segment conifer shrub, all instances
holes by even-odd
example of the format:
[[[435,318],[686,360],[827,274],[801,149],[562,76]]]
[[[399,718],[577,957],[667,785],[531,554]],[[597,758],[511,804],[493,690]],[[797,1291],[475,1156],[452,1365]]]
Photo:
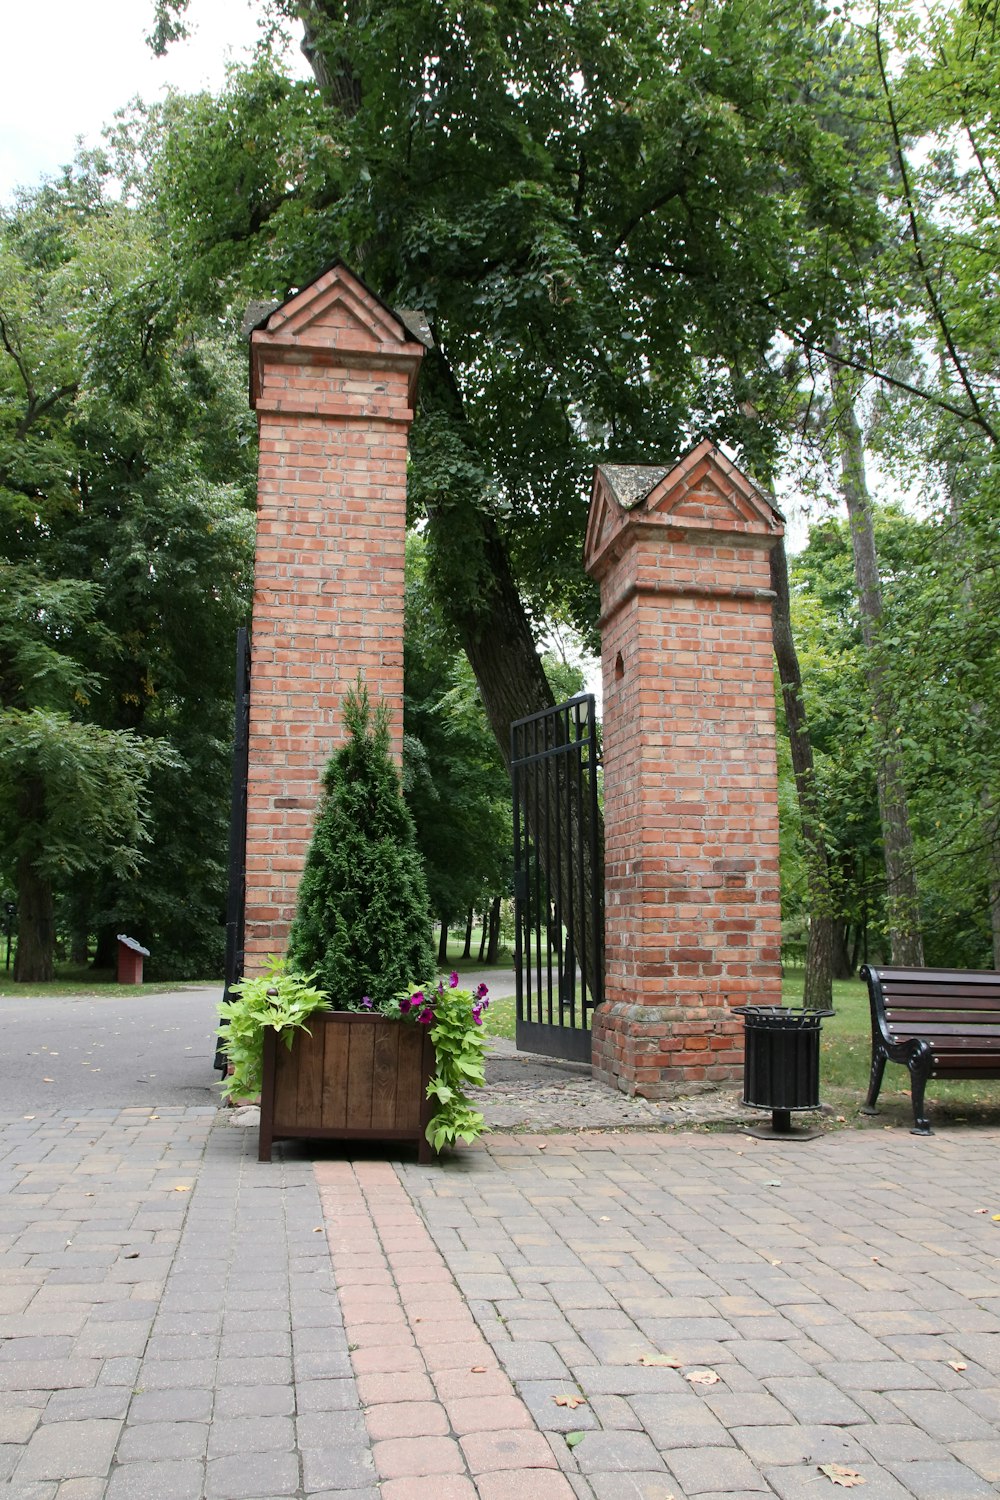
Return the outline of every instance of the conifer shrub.
[[[356,687],[348,691],[341,706],[348,738],[332,757],[324,774],[324,792],[298,893],[296,916],[289,936],[288,955],[291,968],[310,975],[337,1009],[358,1009],[364,999],[380,1008],[406,989],[413,976],[434,973],[435,961],[427,888],[413,821],[402,795],[399,774],[390,753],[389,708],[381,702],[373,708],[360,676]]]

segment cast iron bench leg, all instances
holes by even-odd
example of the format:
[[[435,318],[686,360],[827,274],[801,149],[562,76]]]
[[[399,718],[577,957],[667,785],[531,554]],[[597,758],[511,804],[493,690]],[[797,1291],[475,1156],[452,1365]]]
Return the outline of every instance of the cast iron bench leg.
[[[933,1057],[932,1049],[924,1042],[908,1064],[911,1081],[911,1097],[914,1119],[914,1126],[911,1133],[922,1135],[933,1134],[929,1121],[924,1114],[924,1101],[925,1087],[931,1072]]]
[[[862,1114],[873,1115],[877,1113],[876,1105],[883,1079],[886,1062],[886,1055],[880,1052],[873,1057],[870,1075],[870,1081],[867,1099],[861,1109]]]

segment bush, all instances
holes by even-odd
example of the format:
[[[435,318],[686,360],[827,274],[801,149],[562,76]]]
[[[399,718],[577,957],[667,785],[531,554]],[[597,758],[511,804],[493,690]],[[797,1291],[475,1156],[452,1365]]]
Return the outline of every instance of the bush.
[[[399,774],[390,754],[389,709],[380,702],[373,711],[362,681],[345,695],[342,708],[348,739],[333,756],[324,775],[324,793],[299,890],[296,915],[289,938],[288,954],[291,967],[314,976],[316,984],[330,995],[335,1008],[356,1009],[365,995],[381,1006],[406,989],[413,976],[434,973],[435,961],[426,883],[411,816],[402,797]]]

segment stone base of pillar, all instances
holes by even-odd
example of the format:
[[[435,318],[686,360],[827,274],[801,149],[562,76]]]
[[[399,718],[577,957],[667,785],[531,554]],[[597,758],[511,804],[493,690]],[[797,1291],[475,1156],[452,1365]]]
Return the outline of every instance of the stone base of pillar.
[[[742,1082],[744,1034],[742,1017],[734,1016],[728,1003],[706,1007],[703,997],[660,1006],[610,1002],[599,1007],[592,1019],[592,1070],[595,1079],[628,1095],[660,1101]]]

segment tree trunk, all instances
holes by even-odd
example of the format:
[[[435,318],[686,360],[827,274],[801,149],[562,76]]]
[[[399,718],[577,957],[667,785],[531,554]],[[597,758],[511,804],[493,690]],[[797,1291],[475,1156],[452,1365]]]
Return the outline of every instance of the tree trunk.
[[[481,915],[482,928],[481,929],[481,937],[478,954],[478,964],[484,964],[489,932],[489,920],[488,913],[484,912]]]
[[[848,512],[863,638],[867,657],[866,671],[876,735],[876,781],[887,881],[887,914],[893,963],[905,966],[924,966],[911,827],[903,776],[902,759],[893,742],[896,715],[886,666],[878,640],[883,611],[870,496],[867,483],[863,437],[854,409],[852,379],[848,371],[831,359],[828,363],[833,399],[832,418],[840,455],[841,490]]]
[[[493,900],[490,911],[489,920],[489,936],[486,960],[489,965],[497,965],[499,957],[501,898],[497,895]]]
[[[30,983],[50,981],[54,976],[54,903],[51,883],[37,875],[33,865],[27,857],[21,857],[17,866],[18,902],[18,936],[14,965],[14,981]]]
[[[440,924],[440,928],[437,961],[440,967],[445,968],[448,963],[448,943],[449,927],[447,921],[442,918]]]
[[[468,961],[471,957],[471,949],[474,920],[474,911],[471,907],[467,915],[465,938],[462,956],[463,961]]]
[[[810,919],[806,953],[803,1005],[810,1009],[826,1009],[832,1006],[833,953],[833,901],[829,854],[821,832],[823,820],[816,789],[812,748],[805,709],[801,672],[792,634],[787,559],[783,540],[778,542],[770,554],[771,583],[775,596],[772,612],[772,640],[780,680],[798,797],[810,900]]]

